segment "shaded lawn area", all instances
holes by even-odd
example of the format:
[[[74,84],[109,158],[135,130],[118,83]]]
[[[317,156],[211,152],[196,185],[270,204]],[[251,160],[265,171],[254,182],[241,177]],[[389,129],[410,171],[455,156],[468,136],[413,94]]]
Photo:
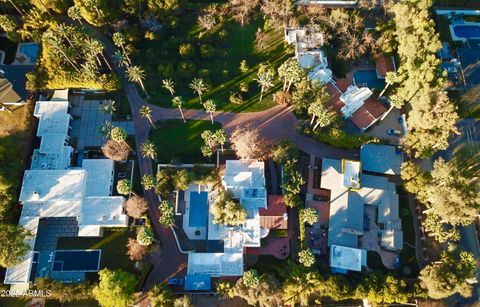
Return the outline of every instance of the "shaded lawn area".
[[[186,124],[181,120],[169,120],[165,121],[156,122],[157,128],[150,133],[150,139],[156,146],[158,159],[156,160],[160,163],[169,163],[173,161],[185,163],[212,163],[215,159],[215,155],[210,158],[203,157],[200,148],[204,143],[201,134],[204,130],[216,130],[222,128],[218,122],[212,125],[210,121],[194,120],[188,120]]]
[[[265,50],[260,52],[255,49],[254,43],[256,30],[263,27],[263,19],[252,20],[249,24],[243,27],[231,20],[227,19],[204,34],[197,24],[198,10],[191,10],[182,12],[179,26],[173,29],[169,28],[164,29],[158,40],[144,40],[136,44],[139,51],[133,61],[146,70],[146,76],[145,85],[150,96],[150,102],[163,107],[171,107],[172,96],[165,89],[161,88],[161,79],[170,78],[175,82],[176,95],[182,96],[186,100],[185,108],[202,108],[196,95],[189,86],[193,78],[202,77],[210,86],[210,90],[203,95],[203,101],[210,98],[217,102],[217,109],[240,112],[245,111],[258,111],[270,108],[274,105],[272,94],[281,87],[280,83],[275,77],[275,86],[264,95],[264,99],[259,103],[260,89],[255,80],[260,63],[269,63],[275,70],[289,57],[293,56],[293,49],[289,54],[284,45],[283,32],[279,29],[269,30]],[[231,103],[229,98],[232,93],[240,93],[239,89],[241,82],[248,86],[248,93],[242,93],[244,103],[240,104]],[[195,55],[187,59],[179,55],[179,46],[190,42],[195,50]],[[192,61],[195,67],[193,72],[189,74],[178,72],[179,63],[186,60]],[[207,58],[201,56],[199,47],[203,44],[208,44],[214,48],[214,55]],[[246,60],[249,70],[243,73],[239,70],[241,60]],[[222,31],[227,31],[227,35],[224,39],[218,34]],[[199,6],[206,7],[208,3],[198,3]]]
[[[370,269],[375,270],[379,270],[384,272],[388,272],[389,271],[383,264],[381,257],[377,252],[373,251],[367,251],[367,264]]]
[[[134,262],[130,260],[126,254],[126,245],[129,238],[135,238],[136,236],[135,231],[127,228],[105,228],[103,232],[103,237],[91,237],[59,238],[58,240],[57,249],[102,249],[100,269],[106,268],[114,270],[121,269],[131,273],[136,274],[137,272],[134,266]],[[94,273],[94,278],[96,278],[98,274]]]
[[[412,277],[417,277],[419,274],[419,268],[414,247],[416,239],[415,231],[413,221],[413,216],[410,209],[407,192],[401,187],[397,187],[397,192],[399,196],[399,214],[402,221],[403,241],[403,249],[400,255],[400,266],[401,274],[405,276]],[[411,274],[404,274],[402,271],[405,266],[409,267],[411,271]]]
[[[259,255],[257,262],[251,267],[255,269],[256,269],[260,275],[263,274],[272,274],[277,275],[277,270],[284,268],[287,264],[287,260],[281,260],[276,258],[276,257],[269,255]]]

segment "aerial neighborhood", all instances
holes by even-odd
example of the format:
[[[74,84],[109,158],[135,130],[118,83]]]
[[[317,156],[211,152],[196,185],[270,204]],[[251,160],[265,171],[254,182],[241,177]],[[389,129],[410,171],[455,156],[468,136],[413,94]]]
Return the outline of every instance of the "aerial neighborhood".
[[[480,1],[463,0],[3,0],[0,9],[0,306],[99,306],[103,307],[272,306],[478,306],[480,302],[480,53]]]

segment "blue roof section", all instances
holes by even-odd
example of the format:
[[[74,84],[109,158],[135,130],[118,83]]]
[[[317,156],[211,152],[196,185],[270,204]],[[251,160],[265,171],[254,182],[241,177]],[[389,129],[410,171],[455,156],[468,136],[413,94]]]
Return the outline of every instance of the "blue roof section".
[[[362,169],[365,171],[369,171],[382,174],[386,174],[391,175],[400,174],[400,168],[403,161],[403,155],[401,152],[397,152],[396,148],[394,146],[386,145],[367,144],[363,145],[362,144],[360,158],[361,156]]]
[[[185,278],[185,290],[188,291],[207,291],[211,290],[211,278],[209,275],[201,274],[198,274],[194,275],[187,275]]]

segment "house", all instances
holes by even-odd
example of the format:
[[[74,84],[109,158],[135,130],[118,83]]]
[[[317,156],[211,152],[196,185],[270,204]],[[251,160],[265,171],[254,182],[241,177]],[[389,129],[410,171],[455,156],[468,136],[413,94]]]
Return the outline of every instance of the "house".
[[[73,149],[68,143],[69,123],[72,117],[68,114],[69,102],[63,98],[68,92],[57,92],[52,101],[37,101],[34,114],[39,120],[37,135],[41,138],[40,147],[34,151],[30,170],[25,171],[19,198],[22,208],[19,224],[32,232],[33,236],[28,242],[30,249],[21,262],[13,267],[7,268],[4,283],[22,287],[26,287],[38,277],[46,277],[69,282],[82,280],[87,272],[98,271],[101,251],[93,250],[58,251],[56,247],[58,237],[101,237],[103,227],[128,227],[128,217],[122,212],[125,199],[121,196],[112,196],[114,169],[114,161],[106,159],[83,159],[81,167],[72,166],[70,162]],[[86,258],[85,263],[75,262],[79,258]]]
[[[401,164],[403,163],[403,155],[402,151],[393,146],[389,145],[367,144],[363,144],[361,148],[360,156],[363,170],[380,174],[393,175],[400,175]]]
[[[242,225],[233,227],[213,223],[213,215],[209,213],[208,207],[214,202],[216,192],[201,188],[200,190],[188,189],[188,193],[192,193],[186,203],[186,212],[184,216],[184,230],[187,217],[188,227],[192,227],[192,219],[194,225],[206,230],[207,252],[193,252],[188,254],[188,264],[186,280],[202,280],[203,285],[210,283],[205,280],[213,277],[232,276],[242,276],[244,271],[244,253],[246,248],[260,248],[262,238],[268,236],[270,229],[288,229],[288,218],[285,205],[282,196],[267,196],[265,185],[265,167],[264,162],[249,160],[226,160],[225,173],[222,179],[222,184],[225,189],[232,194],[233,198],[239,201],[247,212],[247,219]],[[195,199],[202,193],[204,193],[200,202]],[[195,288],[194,284],[187,287]],[[199,219],[193,216],[201,216]]]
[[[322,165],[321,188],[331,190],[328,236],[328,245],[332,250],[332,246],[339,246],[357,249],[361,249],[360,238],[364,237],[364,232],[369,230],[365,222],[365,206],[372,206],[376,212],[376,223],[378,227],[378,234],[377,243],[383,249],[390,251],[400,251],[403,246],[403,234],[401,228],[401,221],[398,214],[399,206],[395,185],[385,177],[375,176],[362,173],[360,161],[323,159]]]
[[[287,28],[285,31],[285,40],[290,44],[295,45],[295,56],[301,67],[309,71],[308,74],[309,79],[313,80],[317,80],[324,84],[332,81],[333,75],[332,71],[328,67],[328,63],[327,58],[324,52],[321,48],[324,43],[324,34],[314,29],[303,27],[305,28]]]

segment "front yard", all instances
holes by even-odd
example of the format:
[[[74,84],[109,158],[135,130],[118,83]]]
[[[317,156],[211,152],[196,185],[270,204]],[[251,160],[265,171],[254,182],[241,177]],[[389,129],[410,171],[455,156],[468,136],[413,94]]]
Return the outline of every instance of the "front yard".
[[[210,98],[217,102],[217,109],[239,112],[246,111],[258,111],[266,109],[274,105],[272,94],[281,86],[275,77],[275,84],[259,103],[260,89],[255,79],[260,65],[269,63],[275,70],[287,58],[294,55],[286,50],[283,39],[283,32],[279,29],[265,29],[266,36],[263,50],[258,50],[255,45],[256,30],[264,28],[264,21],[258,18],[243,27],[226,16],[219,18],[220,20],[211,30],[205,31],[198,26],[197,19],[200,14],[200,8],[205,8],[210,3],[199,3],[195,10],[184,10],[177,26],[169,25],[159,33],[159,38],[152,40],[143,40],[135,45],[138,49],[134,62],[142,67],[146,72],[145,84],[151,103],[165,107],[171,107],[172,95],[160,86],[163,79],[171,78],[175,84],[175,95],[183,96],[186,102],[185,108],[202,108],[198,97],[188,85],[195,78],[201,78],[209,84],[209,90],[204,93],[203,101]],[[229,98],[233,94],[241,95],[244,103],[232,103]],[[188,54],[179,55],[179,46],[188,46]],[[244,59],[247,64],[241,72],[240,65]]]
[[[185,163],[212,163],[215,157],[209,159],[203,157],[200,148],[204,143],[201,137],[201,133],[205,130],[216,130],[221,128],[220,124],[216,123],[212,125],[210,121],[193,120],[189,120],[185,123],[181,120],[168,120],[155,123],[157,128],[150,133],[150,138],[156,147],[158,159],[158,163],[169,163],[173,161]]]

